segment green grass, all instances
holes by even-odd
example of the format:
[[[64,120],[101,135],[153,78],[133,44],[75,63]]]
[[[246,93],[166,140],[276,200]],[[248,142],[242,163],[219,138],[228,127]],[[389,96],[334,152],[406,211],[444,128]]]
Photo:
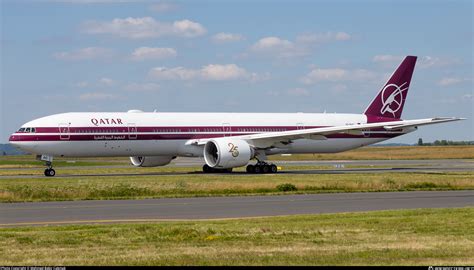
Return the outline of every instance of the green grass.
[[[101,225],[71,225],[63,226],[6,228],[0,229],[0,265],[452,265],[474,265],[474,208],[404,210],[312,215],[211,221],[163,222],[156,223]]]
[[[165,172],[169,170],[181,170],[187,168],[162,168],[161,173],[145,175],[105,176],[91,176],[40,178],[22,178],[0,179],[0,202],[46,201],[63,200],[120,199],[155,198],[166,197],[221,196],[244,195],[295,194],[309,193],[387,191],[430,190],[451,190],[474,189],[474,172],[426,173],[402,173],[366,174],[362,173],[344,174],[305,174],[301,175],[287,174],[250,175],[244,174],[214,174]],[[278,187],[283,184],[295,185],[296,191],[285,191]],[[95,169],[96,173],[103,169]]]

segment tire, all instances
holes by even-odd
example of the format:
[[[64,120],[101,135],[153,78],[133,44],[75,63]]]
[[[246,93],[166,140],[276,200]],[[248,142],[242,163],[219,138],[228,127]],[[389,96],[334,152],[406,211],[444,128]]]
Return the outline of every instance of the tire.
[[[54,169],[50,169],[49,172],[49,177],[51,177],[55,176],[55,170]]]
[[[210,173],[212,168],[206,164],[204,164],[202,169],[204,173]]]
[[[45,169],[44,174],[45,176],[49,176],[49,170],[51,169]]]
[[[260,174],[262,170],[261,166],[257,165],[254,167],[254,172],[258,174],[259,172]]]
[[[271,166],[270,164],[270,169],[271,173],[277,173],[278,169],[276,165],[272,164]]]
[[[253,165],[248,165],[246,168],[246,172],[249,173],[255,173],[255,166]]]
[[[270,172],[270,166],[268,165],[264,165],[262,168],[262,172],[265,173],[265,174]]]

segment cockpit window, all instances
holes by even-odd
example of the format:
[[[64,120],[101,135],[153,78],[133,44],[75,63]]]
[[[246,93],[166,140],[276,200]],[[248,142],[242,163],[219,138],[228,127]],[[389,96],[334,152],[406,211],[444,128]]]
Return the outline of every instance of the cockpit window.
[[[34,133],[36,132],[36,128],[31,128],[27,127],[29,128],[21,128],[16,132],[30,133]]]

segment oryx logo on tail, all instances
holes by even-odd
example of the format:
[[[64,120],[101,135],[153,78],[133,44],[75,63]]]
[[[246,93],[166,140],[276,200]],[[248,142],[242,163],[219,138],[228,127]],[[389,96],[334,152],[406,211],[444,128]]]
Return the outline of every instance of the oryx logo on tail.
[[[415,56],[407,56],[401,63],[380,90],[376,97],[372,101],[366,109],[364,114],[371,118],[367,121],[386,121],[386,118],[397,119],[401,119],[401,117],[406,100],[417,57]]]
[[[382,107],[379,114],[383,115],[387,112],[393,114],[393,117],[396,117],[395,113],[402,107],[404,100],[403,96],[403,92],[408,90],[408,86],[403,88],[407,83],[407,81],[399,86],[395,84],[389,84],[384,87],[381,95]]]

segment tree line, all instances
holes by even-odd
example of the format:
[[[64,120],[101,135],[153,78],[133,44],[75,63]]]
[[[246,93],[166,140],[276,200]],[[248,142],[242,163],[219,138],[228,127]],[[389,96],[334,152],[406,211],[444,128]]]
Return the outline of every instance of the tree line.
[[[474,145],[474,141],[459,141],[441,140],[436,140],[433,142],[429,142],[427,143],[423,142],[422,138],[419,138],[418,141],[417,145],[420,146],[437,146],[456,145]]]

